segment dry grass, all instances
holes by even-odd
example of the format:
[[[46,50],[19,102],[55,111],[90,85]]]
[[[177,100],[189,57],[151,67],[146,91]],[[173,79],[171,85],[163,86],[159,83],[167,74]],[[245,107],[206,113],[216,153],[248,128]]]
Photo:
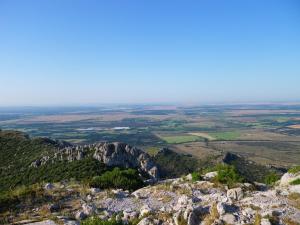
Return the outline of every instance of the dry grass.
[[[209,225],[213,224],[214,221],[220,217],[220,216],[217,209],[217,205],[215,202],[211,207],[210,212],[204,219],[203,221],[205,225]]]
[[[290,199],[291,205],[300,210],[300,194],[298,193],[292,193],[288,195],[288,196],[289,201]]]
[[[297,222],[289,218],[284,218],[283,221],[285,225],[300,225],[300,223]]]
[[[172,201],[173,199],[174,198],[168,195],[164,195],[160,197],[159,200],[164,203],[168,203]]]
[[[177,224],[180,225],[187,225],[187,222],[184,218],[182,214],[180,214],[177,220]]]
[[[262,209],[258,206],[251,204],[250,203],[249,207],[254,210],[257,211]]]
[[[170,220],[171,218],[172,220],[173,215],[172,213],[164,212],[159,212],[156,216],[159,220],[166,221]],[[149,217],[149,215],[145,215],[144,217]]]
[[[254,223],[253,225],[260,225],[261,223],[261,219],[262,219],[260,214],[256,213]]]

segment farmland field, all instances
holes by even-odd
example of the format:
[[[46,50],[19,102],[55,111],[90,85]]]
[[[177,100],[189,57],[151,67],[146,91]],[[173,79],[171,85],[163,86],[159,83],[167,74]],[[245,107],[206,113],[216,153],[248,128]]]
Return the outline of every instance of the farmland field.
[[[240,135],[239,132],[233,132],[227,131],[229,132],[220,132],[210,133],[211,136],[215,138],[213,139],[220,140],[233,140],[237,139]]]
[[[48,137],[78,144],[86,144],[105,141],[113,142],[118,141],[125,142],[139,147],[152,154],[156,154],[162,147],[168,147],[175,151],[193,155],[199,158],[203,158],[220,154],[225,151],[233,151],[262,164],[273,164],[283,166],[289,166],[300,162],[300,131],[299,127],[300,105],[294,104],[266,104],[264,105],[218,105],[196,106],[133,105],[92,107],[39,108],[0,108],[0,129],[11,129],[23,131],[34,137]]]
[[[161,138],[169,144],[176,144],[192,142],[203,140],[197,136],[189,135],[181,135],[179,136],[162,136]]]

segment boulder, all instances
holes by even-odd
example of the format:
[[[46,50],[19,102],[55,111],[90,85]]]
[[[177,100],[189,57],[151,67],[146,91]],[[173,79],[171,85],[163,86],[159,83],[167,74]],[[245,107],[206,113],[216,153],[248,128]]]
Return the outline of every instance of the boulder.
[[[152,212],[152,209],[147,205],[143,205],[140,211],[140,217],[142,217]]]
[[[243,195],[243,191],[242,188],[232,188],[234,189],[229,189],[227,192],[227,197],[233,200],[240,200],[242,199],[244,194]]]
[[[289,191],[292,193],[299,193],[300,195],[300,185],[292,185],[289,187]]]
[[[219,202],[217,205],[217,210],[219,214],[220,215],[224,215],[226,212],[226,204],[222,202]]]
[[[49,203],[48,208],[51,213],[53,212],[55,212],[59,211],[60,207],[59,205],[54,203],[55,204],[50,204]]]
[[[128,221],[135,219],[138,217],[138,213],[135,211],[123,211],[123,220]]]
[[[174,207],[174,211],[175,209],[176,211],[182,209],[182,208],[186,208],[187,206],[188,205],[192,203],[192,199],[189,197],[185,195],[183,195],[179,197],[177,201],[177,203]]]
[[[88,217],[87,216],[83,211],[78,211],[77,213],[76,211],[75,218],[78,220],[82,220]]]
[[[204,214],[208,213],[208,212],[207,208],[203,208],[202,206],[197,206],[199,207],[192,208],[192,209],[188,215],[187,218],[187,224],[190,225],[199,225],[201,222],[201,218],[202,218]],[[185,216],[184,217],[185,219]]]
[[[270,221],[268,220],[270,219],[264,218],[261,220],[261,224],[259,225],[272,225]]]
[[[82,205],[82,207],[84,214],[88,216],[92,215],[96,213],[96,208],[94,204],[86,204],[86,203]]]
[[[268,186],[266,184],[257,182],[254,182],[255,188],[260,191],[264,191],[268,190]]]
[[[186,180],[191,181],[192,181],[193,177],[192,179],[192,174],[188,174],[185,178]]]
[[[203,179],[209,181],[216,177],[218,174],[218,172],[217,171],[213,171],[213,172],[206,173],[203,177]]]
[[[99,193],[101,190],[98,188],[90,188],[90,192],[93,194]]]
[[[124,198],[129,196],[129,191],[124,191],[121,189],[114,189],[113,188],[112,193],[116,195],[116,197],[120,198]]]
[[[93,196],[89,194],[86,196],[86,200],[88,201],[92,201],[93,200]]]
[[[54,187],[54,185],[50,183],[46,183],[48,184],[45,184],[44,189],[47,190],[52,190]]]
[[[226,214],[221,217],[222,221],[223,221],[227,224],[236,224],[237,221],[234,215],[230,214]]]
[[[106,210],[105,210],[103,211],[102,211],[100,215],[98,217],[103,220],[107,220],[111,215],[111,213]],[[122,218],[115,218],[120,220]],[[121,215],[118,214],[117,216],[119,217]]]
[[[289,183],[297,179],[300,179],[300,172],[294,174],[292,173],[285,173],[281,178],[279,184],[281,186],[288,186],[291,184]]]
[[[77,221],[73,220],[67,220],[62,223],[65,225],[79,225],[81,224]]]
[[[130,194],[133,196],[138,199],[140,199],[144,198],[143,192],[140,190],[138,190]]]

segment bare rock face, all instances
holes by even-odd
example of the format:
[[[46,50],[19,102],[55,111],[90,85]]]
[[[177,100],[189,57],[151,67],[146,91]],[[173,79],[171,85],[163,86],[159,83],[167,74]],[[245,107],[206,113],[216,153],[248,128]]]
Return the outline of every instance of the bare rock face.
[[[99,144],[95,146],[95,151],[93,155],[94,158],[104,163],[109,166],[118,166],[128,168],[136,168],[148,174],[152,178],[157,179],[159,176],[157,168],[151,159],[149,155],[139,149],[135,148],[123,143],[105,143],[103,144]]]
[[[280,182],[280,186],[289,186],[290,182],[291,182],[297,179],[300,179],[300,172],[294,174],[290,173],[286,173],[281,177]]]
[[[141,173],[148,174],[150,178],[155,180],[159,178],[159,173],[157,167],[148,154],[139,149],[124,143],[114,142],[116,143],[100,143],[88,145],[66,145],[60,148],[57,148],[53,156],[43,156],[42,158],[38,159],[31,163],[31,167],[38,167],[47,163],[50,163],[54,161],[70,161],[81,160],[88,157],[92,157],[97,160],[104,163],[108,166],[115,166],[125,168],[133,168],[138,169]]]

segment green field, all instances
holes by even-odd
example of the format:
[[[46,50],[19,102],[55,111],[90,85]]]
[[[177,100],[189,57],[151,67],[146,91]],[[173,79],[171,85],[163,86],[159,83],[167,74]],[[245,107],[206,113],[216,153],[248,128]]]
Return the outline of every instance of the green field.
[[[209,135],[213,136],[216,140],[236,140],[240,135],[240,133],[235,131],[230,132],[232,131],[228,132],[220,132],[210,133]]]
[[[161,136],[162,139],[169,144],[178,144],[192,142],[204,140],[200,137],[189,135],[179,135],[177,136]]]

